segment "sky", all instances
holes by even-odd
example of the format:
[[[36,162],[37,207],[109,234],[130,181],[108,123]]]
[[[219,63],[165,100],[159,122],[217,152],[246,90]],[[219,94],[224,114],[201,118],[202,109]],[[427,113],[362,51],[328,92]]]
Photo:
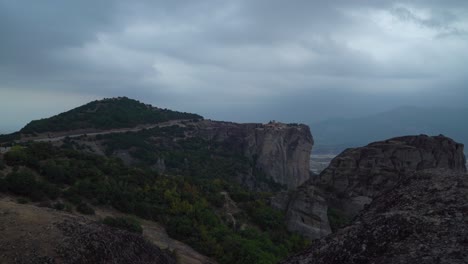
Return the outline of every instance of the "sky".
[[[16,131],[31,120],[50,116],[93,100],[107,97],[126,96],[161,107],[201,114],[207,118],[243,122],[267,122],[271,120],[308,123],[335,117],[357,117],[404,106],[444,107],[465,107],[468,96],[468,0],[382,1],[243,0],[157,1],[92,1],[86,0],[74,1],[48,0],[34,1],[0,0],[0,129],[0,133]]]

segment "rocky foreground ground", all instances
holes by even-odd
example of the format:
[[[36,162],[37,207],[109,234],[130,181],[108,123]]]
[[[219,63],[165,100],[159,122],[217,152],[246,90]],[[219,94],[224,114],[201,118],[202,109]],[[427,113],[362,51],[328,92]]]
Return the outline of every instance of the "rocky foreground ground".
[[[152,263],[169,264],[176,263],[174,256],[152,244],[140,235],[109,227],[81,216],[73,215],[47,208],[18,204],[1,199],[0,204],[0,252],[0,263],[40,264],[57,263],[67,264],[90,263]]]
[[[343,263],[354,264],[378,263],[382,264],[405,263],[444,263],[457,264],[468,263],[468,208],[468,177],[466,173],[443,169],[436,170],[426,170],[409,174],[403,179],[391,190],[379,196],[366,208],[358,216],[352,224],[327,237],[314,241],[308,250],[285,260],[282,264],[339,264]]]

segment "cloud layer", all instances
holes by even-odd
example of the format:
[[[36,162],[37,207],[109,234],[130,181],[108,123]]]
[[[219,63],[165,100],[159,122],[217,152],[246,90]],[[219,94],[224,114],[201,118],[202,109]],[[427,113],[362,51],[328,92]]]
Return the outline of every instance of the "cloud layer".
[[[212,118],[239,121],[266,121],[272,119],[307,122],[335,116],[350,116],[385,110],[402,105],[438,105],[463,106],[468,96],[466,66],[468,55],[468,1],[311,1],[249,0],[227,1],[82,1],[72,2],[53,0],[27,2],[0,0],[0,111],[9,112],[22,108],[14,118],[2,118],[2,130],[17,129],[30,119],[67,109],[91,99],[124,95],[160,106],[199,113]]]

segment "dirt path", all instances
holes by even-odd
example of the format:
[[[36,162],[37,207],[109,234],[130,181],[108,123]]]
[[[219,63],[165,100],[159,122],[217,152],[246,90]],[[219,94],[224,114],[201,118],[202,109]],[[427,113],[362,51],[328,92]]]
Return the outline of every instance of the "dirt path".
[[[73,138],[80,137],[85,135],[89,136],[104,135],[109,134],[116,133],[137,132],[146,129],[151,129],[157,127],[166,127],[174,125],[182,125],[183,122],[190,121],[188,120],[174,120],[155,124],[146,124],[131,128],[123,128],[107,130],[95,130],[91,129],[85,130],[76,130],[63,132],[49,133],[42,133],[37,136],[33,137],[24,137],[17,142],[33,141],[38,142],[53,142],[62,140],[68,137]]]

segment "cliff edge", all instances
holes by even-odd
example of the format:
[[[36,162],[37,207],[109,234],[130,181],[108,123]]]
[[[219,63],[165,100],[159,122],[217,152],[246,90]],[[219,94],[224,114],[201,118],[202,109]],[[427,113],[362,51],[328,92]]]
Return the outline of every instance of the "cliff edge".
[[[289,189],[294,189],[299,186],[310,178],[310,155],[314,143],[312,135],[308,126],[300,124],[287,124],[272,122],[265,124],[243,124],[205,120],[196,123],[197,129],[196,133],[206,139],[224,143],[230,147],[239,150],[243,155],[251,160],[256,169],[261,170],[265,176],[271,178],[274,182],[285,186]],[[248,180],[244,183],[251,185]]]
[[[463,145],[443,136],[432,137],[424,135],[393,138],[388,140],[372,143],[364,147],[348,149],[333,159],[330,165],[318,176],[305,183],[294,192],[279,195],[272,199],[272,205],[286,211],[287,222],[289,230],[301,233],[312,239],[316,239],[331,233],[332,227],[337,228],[341,223],[337,219],[343,222],[348,222],[377,197],[392,189],[401,180],[407,175],[420,170],[437,168],[448,169],[462,173],[466,172],[465,159],[463,152]]]

